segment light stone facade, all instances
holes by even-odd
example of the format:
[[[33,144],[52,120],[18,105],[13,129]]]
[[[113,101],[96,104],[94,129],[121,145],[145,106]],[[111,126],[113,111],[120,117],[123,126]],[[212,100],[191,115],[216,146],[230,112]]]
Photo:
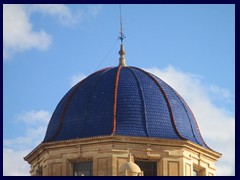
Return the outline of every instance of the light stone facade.
[[[153,161],[157,162],[157,176],[193,176],[193,170],[197,170],[201,176],[214,176],[216,171],[215,163],[221,156],[221,154],[210,149],[207,149],[200,146],[187,140],[178,140],[160,139],[140,137],[116,136],[103,136],[97,137],[54,142],[42,143],[24,158],[31,166],[30,172],[32,176],[40,175],[47,176],[73,176],[73,164],[77,162],[88,161],[93,161],[93,176],[118,176],[120,167],[128,161],[129,154],[132,154],[132,161],[143,160]]]

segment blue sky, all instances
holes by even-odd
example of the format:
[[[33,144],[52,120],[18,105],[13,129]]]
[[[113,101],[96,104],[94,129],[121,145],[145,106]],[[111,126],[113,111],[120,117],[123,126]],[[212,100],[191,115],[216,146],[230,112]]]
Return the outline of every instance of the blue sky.
[[[71,87],[73,83],[104,67],[118,66],[118,54],[120,42],[118,39],[120,27],[119,16],[119,5],[8,5],[4,5],[3,24],[3,113],[3,119],[4,159],[4,174],[9,174],[7,161],[12,152],[22,154],[27,153],[40,143],[44,135],[50,117],[59,101]],[[124,40],[127,65],[139,67],[154,73],[171,85],[181,94],[193,110],[199,124],[203,136],[212,148],[224,154],[218,165],[219,169],[224,170],[218,175],[233,175],[235,172],[234,157],[226,154],[234,153],[235,103],[235,5],[169,5],[165,4],[155,5],[138,5],[122,5],[123,26],[126,39]],[[220,124],[219,129],[224,126],[229,128],[230,135],[213,130],[209,126],[216,122]],[[220,146],[222,141],[216,138],[220,135],[221,138],[230,143],[228,148]],[[34,131],[36,138],[30,137]],[[20,143],[24,146],[17,146],[15,142]]]

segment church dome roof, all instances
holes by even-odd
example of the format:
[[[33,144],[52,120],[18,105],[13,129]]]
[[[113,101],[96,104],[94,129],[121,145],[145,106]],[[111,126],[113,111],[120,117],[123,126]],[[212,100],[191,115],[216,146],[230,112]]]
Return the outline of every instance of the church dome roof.
[[[119,66],[102,69],[90,75],[70,89],[58,104],[50,120],[45,137],[44,142],[65,140],[90,137],[111,135],[147,137],[170,139],[189,140],[204,147],[207,147],[201,135],[196,121],[193,114],[188,106],[181,96],[172,88],[166,83],[154,75],[136,67],[124,66]]]

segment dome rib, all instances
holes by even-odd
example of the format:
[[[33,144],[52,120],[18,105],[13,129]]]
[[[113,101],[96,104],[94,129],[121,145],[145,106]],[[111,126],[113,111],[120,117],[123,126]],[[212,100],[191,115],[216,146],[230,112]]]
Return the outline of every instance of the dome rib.
[[[59,134],[64,120],[65,111],[66,113],[69,104],[74,95],[80,86],[82,83],[83,85],[83,82],[87,81],[89,78],[100,72],[104,71],[108,69],[109,69],[111,68],[106,68],[98,71],[97,71],[89,76],[78,83],[73,91],[70,95],[64,107],[61,117],[60,122],[57,129],[56,133],[52,136],[53,137],[49,139],[49,141],[53,141]]]
[[[192,141],[194,141],[199,144],[202,144],[202,142],[199,142],[194,132],[193,126],[191,122],[191,120],[185,106],[184,107],[183,101],[179,98],[179,94],[172,88],[166,83],[165,82],[161,80],[163,82],[164,82],[165,88],[165,92],[168,89],[173,94],[174,94],[175,99],[171,101],[171,99],[169,100],[170,102],[170,106],[172,102],[173,106],[174,106],[176,99],[177,97],[177,101],[182,108],[177,108],[179,109],[183,109],[184,114],[183,112],[183,114],[187,117],[185,118],[188,123],[187,124],[189,129],[191,133],[190,137],[189,135],[187,136],[186,134],[182,134],[182,138],[183,137],[187,139],[191,138]],[[160,85],[161,87],[161,83],[159,83]],[[186,126],[183,128],[187,128]],[[169,96],[171,97],[170,93]],[[155,76],[154,76],[155,78],[157,77]],[[173,109],[175,108],[173,107],[172,107]],[[174,110],[173,113],[174,115]],[[167,86],[167,89],[166,88]],[[176,113],[176,110],[175,111]],[[181,129],[180,130],[181,132]]]
[[[104,70],[103,71],[100,75],[99,75],[95,81],[93,86],[91,90],[89,91],[91,91],[88,97],[87,103],[84,111],[84,121],[83,125],[82,132],[80,132],[79,131],[80,137],[82,133],[83,135],[86,130],[85,126],[86,127],[88,111],[89,107],[90,99],[92,98],[90,98],[95,90],[96,88],[97,83],[102,76],[110,70],[113,68],[109,68]]]
[[[188,118],[188,120],[191,126],[191,130],[194,137],[194,138],[198,144],[201,144],[201,142],[199,142],[197,138],[193,129],[193,125],[190,119],[189,115],[185,106],[181,100],[178,94],[174,91],[173,91],[176,95],[177,97],[180,101],[182,105],[182,106],[184,109]]]
[[[177,93],[176,93],[179,98],[181,99],[185,106],[183,107],[185,108],[186,111],[188,115],[189,115],[187,111],[186,107],[185,107],[186,105],[189,111],[190,109],[190,111],[192,115],[197,128],[196,128],[201,139],[203,143],[207,148],[211,149],[206,143],[203,138],[199,129],[199,127],[195,117],[191,109],[183,98]],[[200,144],[198,140],[196,141]],[[190,121],[191,125],[192,127],[192,124]]]
[[[147,116],[146,107],[144,95],[143,90],[140,83],[139,79],[134,71],[130,68],[128,68],[135,78],[137,82],[138,86],[138,87],[140,90],[141,97],[143,105],[143,111],[145,123],[146,134],[147,134],[149,138],[150,136],[147,123]]]
[[[112,131],[112,135],[115,135],[116,129],[116,120],[117,106],[117,102],[118,88],[119,78],[120,72],[122,68],[122,66],[118,66],[118,69],[116,75],[114,89],[114,96],[113,111],[113,120]]]
[[[172,110],[170,103],[166,94],[163,89],[155,78],[156,77],[154,77],[149,73],[148,73],[145,71],[139,68],[133,67],[134,68],[143,72],[144,73],[153,80],[158,87],[161,92],[162,93],[167,104],[171,119],[172,124],[174,128],[175,133],[177,134],[180,139],[186,140],[187,139],[183,137],[178,130],[176,126]]]
[[[202,146],[204,146],[210,149],[204,141],[202,137],[196,120],[193,113],[192,112],[190,108],[182,97],[170,86],[162,80],[157,77],[154,75],[152,75],[158,82],[161,86],[161,83],[167,87],[175,96],[179,101],[177,102],[180,102],[182,108],[179,109],[183,109],[188,120],[188,125],[190,125],[191,130],[191,136],[185,134],[181,136],[184,137],[184,138],[201,145]],[[181,134],[182,130],[184,130],[188,133],[190,132],[186,131],[186,127],[182,127],[183,129],[176,124],[176,126],[180,134]],[[165,88],[162,89],[165,91],[167,91],[167,89]],[[184,121],[180,121],[181,124]],[[173,103],[175,102],[170,102],[170,104]],[[180,119],[178,118],[177,120],[179,121]],[[179,123],[178,121],[177,123]],[[193,117],[190,117],[191,116]]]

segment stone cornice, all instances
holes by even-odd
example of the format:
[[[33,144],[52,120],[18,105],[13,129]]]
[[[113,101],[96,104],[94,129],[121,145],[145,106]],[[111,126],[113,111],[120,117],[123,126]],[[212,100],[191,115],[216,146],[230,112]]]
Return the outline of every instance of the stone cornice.
[[[194,151],[200,154],[204,154],[205,156],[214,160],[216,160],[221,157],[221,154],[217,152],[210,149],[205,148],[197,144],[193,143],[188,140],[163,139],[157,138],[140,137],[126,136],[119,136],[116,135],[112,136],[101,136],[85,138],[68,140],[53,142],[49,142],[41,143],[31,152],[23,159],[27,161],[31,162],[36,156],[49,149],[75,147],[81,145],[103,144],[110,143],[123,143],[144,144],[148,144],[162,146],[180,147],[189,150]]]

